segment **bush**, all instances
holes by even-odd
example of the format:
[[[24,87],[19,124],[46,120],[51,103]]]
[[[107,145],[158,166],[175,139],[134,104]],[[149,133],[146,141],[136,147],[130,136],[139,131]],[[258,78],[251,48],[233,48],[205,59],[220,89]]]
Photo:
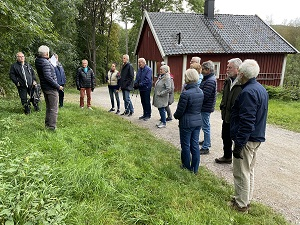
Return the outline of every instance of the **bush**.
[[[264,86],[266,89],[269,95],[269,99],[277,99],[287,101],[298,101],[300,98],[300,92],[299,88],[295,87],[280,87],[268,86]]]

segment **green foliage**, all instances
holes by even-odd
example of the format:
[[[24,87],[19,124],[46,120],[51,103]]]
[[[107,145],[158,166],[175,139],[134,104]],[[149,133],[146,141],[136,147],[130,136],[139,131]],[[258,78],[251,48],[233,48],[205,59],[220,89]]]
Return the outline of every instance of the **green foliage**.
[[[292,101],[290,100],[296,101],[300,100],[300,89],[297,87],[290,87],[286,88],[269,86],[264,86],[266,89],[269,95],[269,98],[272,99],[277,99],[287,101]]]
[[[79,109],[78,105],[73,105],[66,103],[64,108],[60,109],[58,120],[58,129],[55,133],[44,129],[44,106],[41,112],[24,115],[14,107],[20,103],[15,100],[0,100],[0,131],[2,136],[1,149],[1,166],[5,166],[5,170],[0,169],[1,177],[1,203],[5,201],[5,208],[1,208],[1,223],[12,221],[16,224],[67,224],[256,224],[289,224],[282,217],[276,214],[268,207],[254,203],[248,215],[243,215],[232,210],[227,204],[233,191],[232,187],[223,180],[217,178],[205,168],[201,167],[198,176],[179,168],[180,162],[180,156],[178,149],[168,143],[153,137],[146,129],[140,128],[117,116],[96,108],[92,111]]]

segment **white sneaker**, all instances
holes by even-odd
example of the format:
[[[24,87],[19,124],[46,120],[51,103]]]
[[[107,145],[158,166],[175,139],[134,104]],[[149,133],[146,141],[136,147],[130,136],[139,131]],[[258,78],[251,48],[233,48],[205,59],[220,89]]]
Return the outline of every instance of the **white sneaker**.
[[[159,125],[156,126],[159,128],[165,128],[166,126],[167,125],[161,122]]]
[[[84,109],[84,107],[81,107],[79,108]]]
[[[89,110],[94,110],[90,107],[88,107]]]

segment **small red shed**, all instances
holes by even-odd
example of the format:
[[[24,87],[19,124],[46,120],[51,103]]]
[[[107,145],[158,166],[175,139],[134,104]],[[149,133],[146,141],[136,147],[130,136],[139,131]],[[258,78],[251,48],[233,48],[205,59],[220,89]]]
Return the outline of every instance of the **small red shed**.
[[[287,55],[299,53],[296,49],[261,19],[256,15],[244,15],[214,14],[214,0],[206,0],[204,14],[188,13],[152,12],[144,12],[144,15],[135,49],[135,53],[138,58],[142,57],[146,59],[147,63],[153,70],[153,77],[157,74],[161,61],[165,61],[169,65],[174,78],[175,90],[180,92],[183,82],[183,73],[190,65],[190,61],[193,56],[199,56],[202,62],[209,60],[213,61],[215,65],[215,73],[218,80],[218,91],[221,91],[226,74],[227,60],[238,57],[242,60],[249,59],[255,59],[260,66],[260,73],[257,79],[260,83],[268,85],[277,86],[282,85],[283,83]]]

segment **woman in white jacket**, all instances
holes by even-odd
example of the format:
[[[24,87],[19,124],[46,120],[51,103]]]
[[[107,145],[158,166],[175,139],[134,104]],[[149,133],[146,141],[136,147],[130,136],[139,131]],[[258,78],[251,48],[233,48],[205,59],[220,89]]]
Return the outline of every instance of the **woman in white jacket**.
[[[120,75],[118,70],[116,70],[116,64],[114,63],[112,63],[111,68],[108,72],[106,79],[107,79],[109,92],[111,103],[111,110],[110,108],[109,112],[115,111],[115,106],[114,97],[115,95],[117,105],[117,109],[116,114],[119,114],[120,112],[120,106],[119,91],[118,93],[119,87],[118,82]]]

